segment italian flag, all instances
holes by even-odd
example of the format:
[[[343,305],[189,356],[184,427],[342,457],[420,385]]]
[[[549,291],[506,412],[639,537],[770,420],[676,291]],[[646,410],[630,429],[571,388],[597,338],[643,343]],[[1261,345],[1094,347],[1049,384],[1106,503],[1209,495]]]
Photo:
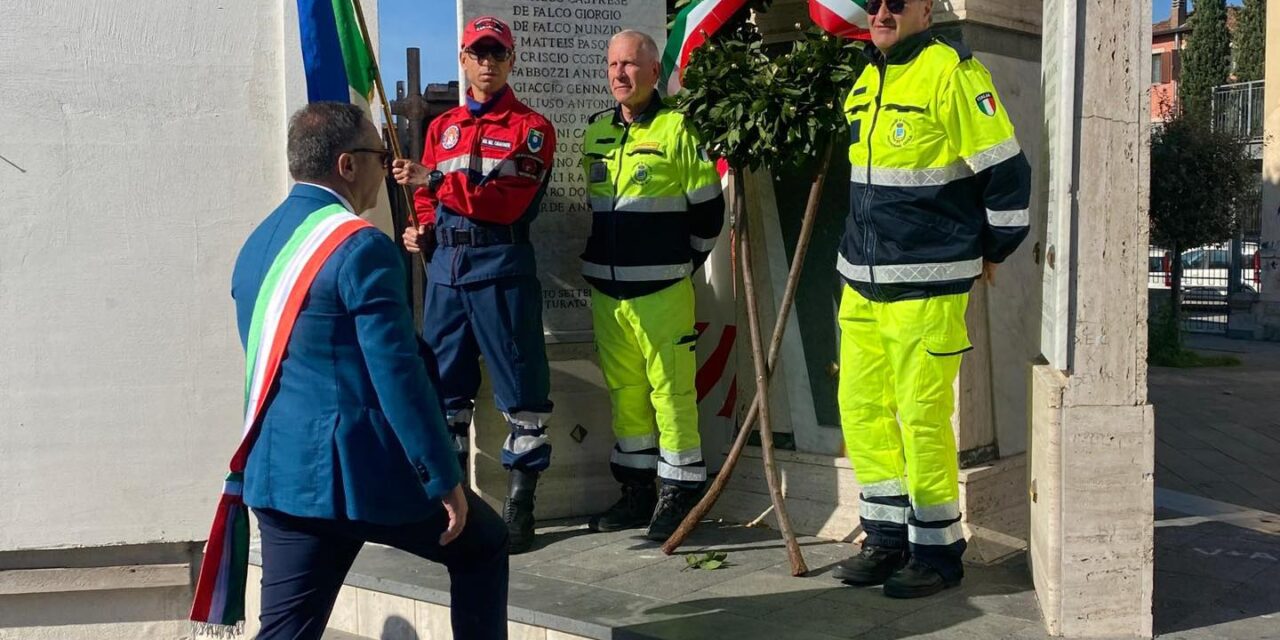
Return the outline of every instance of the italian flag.
[[[307,84],[308,102],[327,101],[348,102],[359,105],[369,114],[374,90],[375,61],[369,56],[369,48],[364,41],[351,0],[297,0],[302,54]]]
[[[869,18],[865,9],[867,0],[809,0],[809,8],[810,16],[814,23],[827,32],[840,37],[862,40],[869,40]]]
[[[663,84],[666,88],[667,95],[673,95],[682,89],[682,71],[687,65],[692,52],[702,45],[713,35],[746,4],[747,0],[697,0],[680,11],[671,28],[663,56],[662,65]]]
[[[371,106],[374,97],[377,63],[362,35],[353,0],[297,0],[300,40],[307,87],[308,102],[326,101],[347,102],[359,106],[370,121],[374,122]],[[380,190],[375,208],[362,214],[385,233],[394,237],[395,233],[389,198],[385,190]]]

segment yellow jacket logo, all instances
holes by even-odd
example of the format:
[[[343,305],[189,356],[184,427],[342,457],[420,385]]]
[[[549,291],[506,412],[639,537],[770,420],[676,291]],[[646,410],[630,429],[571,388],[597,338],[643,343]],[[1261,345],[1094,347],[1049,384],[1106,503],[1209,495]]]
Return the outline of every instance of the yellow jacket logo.
[[[910,142],[913,137],[912,130],[909,124],[903,120],[899,119],[894,121],[889,133],[889,143],[896,147],[900,147]]]

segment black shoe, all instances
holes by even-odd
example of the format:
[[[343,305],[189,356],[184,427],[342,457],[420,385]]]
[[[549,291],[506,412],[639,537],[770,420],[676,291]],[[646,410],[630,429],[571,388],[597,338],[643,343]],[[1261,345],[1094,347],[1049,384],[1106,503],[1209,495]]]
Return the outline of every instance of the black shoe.
[[[870,586],[883,583],[906,563],[906,552],[902,549],[896,549],[864,544],[858,554],[838,565],[833,572],[835,578],[847,584],[858,586]]]
[[[657,497],[653,483],[622,483],[622,497],[604,513],[592,517],[589,523],[589,529],[598,532],[607,532],[646,526],[651,519],[657,501]]]
[[[913,558],[906,566],[892,574],[884,583],[883,591],[886,596],[894,598],[916,598],[929,596],[948,588],[956,586],[960,583],[959,579],[947,580],[935,569]]]
[[[699,495],[699,491],[664,484],[661,489],[657,504],[645,534],[648,539],[665,542],[676,530],[689,512],[696,505]]]
[[[525,553],[533,546],[535,524],[534,511],[534,497],[539,473],[513,469],[509,473],[509,486],[504,511],[504,518],[508,531],[508,553],[513,554]]]

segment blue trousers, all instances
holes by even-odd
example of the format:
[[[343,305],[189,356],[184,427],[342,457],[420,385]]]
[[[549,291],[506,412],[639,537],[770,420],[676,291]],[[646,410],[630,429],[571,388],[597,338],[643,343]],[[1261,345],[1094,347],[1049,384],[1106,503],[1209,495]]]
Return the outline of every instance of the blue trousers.
[[[550,462],[551,448],[545,434],[545,423],[554,406],[549,398],[550,378],[543,333],[541,284],[534,276],[513,276],[477,283],[453,286],[429,282],[425,295],[423,337],[431,353],[429,365],[436,370],[439,382],[437,388],[443,400],[450,430],[461,453],[466,451],[468,429],[481,379],[479,359],[483,356],[494,391],[496,406],[505,416],[510,432],[503,448],[502,461],[504,467],[536,472],[546,469]]]
[[[454,638],[507,639],[507,588],[508,580],[507,529],[499,515],[475,494],[468,491],[469,516],[461,536],[442,548],[436,541],[448,525],[444,509],[424,522],[393,526],[351,521],[304,518],[265,509],[253,509],[261,530],[262,566],[260,630],[257,640],[319,640],[323,634],[342,583],[365,541],[389,545],[448,567],[451,579],[451,619]]]

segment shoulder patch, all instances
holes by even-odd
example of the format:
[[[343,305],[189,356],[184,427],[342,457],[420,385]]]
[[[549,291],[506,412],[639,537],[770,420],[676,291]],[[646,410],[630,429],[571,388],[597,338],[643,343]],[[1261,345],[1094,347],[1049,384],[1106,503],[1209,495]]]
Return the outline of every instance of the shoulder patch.
[[[961,62],[972,58],[972,52],[970,48],[958,39],[951,38],[943,35],[934,35],[934,41],[949,47],[955,51]]]

